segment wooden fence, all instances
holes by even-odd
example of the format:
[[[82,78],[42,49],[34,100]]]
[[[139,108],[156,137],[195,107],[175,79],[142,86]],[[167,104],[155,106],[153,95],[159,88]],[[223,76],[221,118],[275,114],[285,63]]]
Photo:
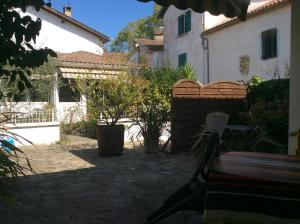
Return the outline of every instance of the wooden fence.
[[[171,130],[172,139],[171,144],[171,151],[175,153],[189,150],[196,139],[194,137],[200,130],[202,124],[204,124],[207,114],[213,112],[223,112],[230,115],[229,124],[235,124],[239,123],[239,112],[244,112],[247,110],[245,102],[247,91],[246,86],[232,82],[218,82],[204,86],[192,80],[181,80],[175,84],[173,88],[172,99],[172,107]]]

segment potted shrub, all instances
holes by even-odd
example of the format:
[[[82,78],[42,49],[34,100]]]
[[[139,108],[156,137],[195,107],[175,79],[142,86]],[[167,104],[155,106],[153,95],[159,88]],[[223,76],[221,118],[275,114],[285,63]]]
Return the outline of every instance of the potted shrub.
[[[171,99],[172,87],[178,80],[187,78],[191,79],[195,79],[195,76],[192,67],[188,65],[178,68],[174,68],[167,64],[163,66],[156,68],[145,68],[140,70],[140,77],[145,80],[145,84],[143,89],[138,107],[140,112],[133,119],[134,123],[138,125],[141,131],[140,132],[144,139],[144,147],[145,153],[150,154],[157,153],[159,148],[159,144],[160,138],[163,132],[168,126],[170,122],[171,110]]]
[[[89,112],[93,114],[95,118],[100,118],[100,123],[96,129],[97,138],[98,142],[99,154],[103,155],[112,156],[118,155],[122,153],[124,144],[124,125],[120,125],[118,122],[124,114],[129,114],[132,110],[139,95],[139,80],[130,75],[126,74],[115,76],[106,79],[89,80],[86,87]]]

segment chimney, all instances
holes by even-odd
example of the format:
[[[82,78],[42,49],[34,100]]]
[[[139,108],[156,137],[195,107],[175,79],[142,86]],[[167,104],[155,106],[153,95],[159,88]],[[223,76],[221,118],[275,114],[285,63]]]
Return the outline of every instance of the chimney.
[[[155,30],[154,35],[154,39],[156,40],[163,41],[164,37],[164,28],[163,27],[159,27],[159,28]]]
[[[51,5],[51,0],[47,0],[49,1],[46,3],[47,6],[51,8],[52,4]]]
[[[63,9],[63,13],[67,16],[72,17],[72,10],[71,6],[64,6]]]

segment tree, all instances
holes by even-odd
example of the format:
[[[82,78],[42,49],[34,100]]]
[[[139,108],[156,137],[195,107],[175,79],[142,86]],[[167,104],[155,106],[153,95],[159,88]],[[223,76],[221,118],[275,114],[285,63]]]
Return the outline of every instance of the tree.
[[[157,5],[155,5],[153,15],[138,20],[130,23],[120,31],[116,38],[113,41],[111,45],[111,51],[122,52],[127,52],[132,53],[134,50],[134,39],[139,38],[147,38],[151,39],[154,38],[154,33],[155,29],[160,27],[161,25],[162,27],[162,20],[158,15],[161,7]]]
[[[34,20],[30,16],[20,14],[26,12],[26,8],[30,6],[35,7],[36,11],[40,9],[44,3],[43,0],[1,0],[0,7],[0,75],[1,81],[8,80],[7,86],[9,86],[16,91],[22,92],[28,87],[32,86],[29,78],[32,69],[42,65],[48,60],[48,56],[56,56],[55,52],[48,48],[36,49],[31,45],[35,42],[41,28],[41,19]],[[0,199],[11,203],[13,199],[9,192],[10,186],[18,175],[28,173],[33,171],[27,158],[22,151],[12,144],[10,140],[18,141],[23,138],[7,130],[3,124],[9,122],[10,116],[1,112],[0,115]],[[0,100],[3,96],[2,87],[0,90]]]
[[[0,4],[0,78],[8,80],[10,84],[15,84],[20,92],[24,91],[27,88],[32,86],[29,77],[31,74],[31,69],[43,65],[48,59],[48,55],[56,57],[55,52],[47,48],[36,49],[31,45],[35,42],[41,28],[41,21],[39,18],[35,20],[27,15],[23,15],[19,12],[26,12],[26,8],[30,6],[34,7],[36,10],[40,10],[45,1],[42,0],[2,0]],[[0,98],[4,97],[2,92],[0,89]]]
[[[195,79],[195,74],[191,67],[187,65],[179,68],[173,68],[167,64],[166,65],[158,68],[143,68],[140,72],[141,77],[147,81],[147,84],[141,94],[142,96],[138,108],[139,113],[135,116],[134,121],[140,128],[144,141],[145,153],[155,153],[158,151],[159,143],[159,139],[163,131],[167,126],[170,121],[171,111],[171,99],[172,87],[178,80],[183,79]]]

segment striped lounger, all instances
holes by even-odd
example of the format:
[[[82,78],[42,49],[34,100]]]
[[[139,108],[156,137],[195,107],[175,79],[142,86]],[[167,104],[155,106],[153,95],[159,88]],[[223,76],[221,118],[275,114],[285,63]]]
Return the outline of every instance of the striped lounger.
[[[217,159],[210,170],[206,206],[204,217],[204,224],[219,224],[223,223],[228,224],[300,224],[300,158],[295,156],[289,156],[261,153],[237,152],[230,152],[222,155]]]

